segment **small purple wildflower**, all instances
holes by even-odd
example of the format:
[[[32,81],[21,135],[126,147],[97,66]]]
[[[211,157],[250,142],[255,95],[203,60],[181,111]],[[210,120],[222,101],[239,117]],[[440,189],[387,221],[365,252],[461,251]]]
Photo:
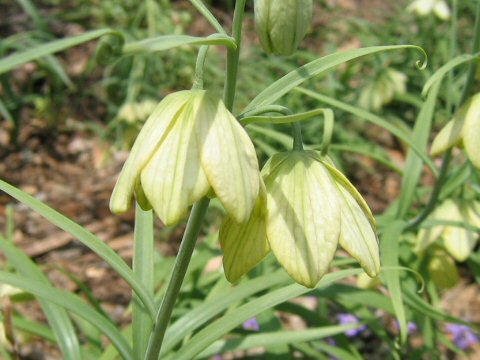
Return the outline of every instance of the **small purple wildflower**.
[[[417,331],[417,325],[414,323],[410,321],[407,324],[407,330],[408,334],[412,334],[413,332]],[[399,327],[399,323],[396,319],[393,324],[393,327],[397,330],[399,330],[400,326]]]
[[[252,318],[246,321],[242,324],[243,329],[247,330],[256,331],[258,332],[260,329],[259,323],[257,321],[255,317]]]
[[[452,339],[456,346],[463,350],[466,350],[470,348],[474,345],[479,343],[479,339],[477,335],[466,325],[454,324],[446,324],[445,330],[451,335]]]
[[[338,313],[337,318],[339,320],[339,324],[343,325],[359,323],[359,319],[353,315],[351,314],[339,314]],[[357,328],[345,331],[345,335],[349,337],[353,337],[358,335],[364,331],[366,330],[366,325],[362,325]]]

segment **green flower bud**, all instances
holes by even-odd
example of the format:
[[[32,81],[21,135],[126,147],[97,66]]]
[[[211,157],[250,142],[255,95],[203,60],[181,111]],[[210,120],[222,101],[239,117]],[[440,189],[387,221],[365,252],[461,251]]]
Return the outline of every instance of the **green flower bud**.
[[[311,22],[312,16],[312,0],[254,0],[254,7],[256,30],[263,48],[268,53],[286,56],[293,54],[305,35]]]
[[[220,239],[224,253],[224,269],[228,280],[235,281],[255,266],[268,252],[270,248],[280,263],[295,281],[307,287],[314,287],[327,271],[338,244],[358,260],[369,276],[376,276],[379,271],[378,245],[373,217],[363,199],[347,179],[316,151],[293,151],[274,155],[267,163],[261,173],[266,187],[261,186],[261,195],[248,221],[242,224],[235,224],[228,217],[220,229]]]
[[[125,212],[130,206],[133,192],[142,207],[147,208],[151,205],[161,220],[167,225],[176,223],[186,215],[189,206],[213,190],[232,218],[239,222],[246,221],[249,217],[258,194],[260,177],[257,158],[253,144],[245,131],[220,100],[203,90],[190,90],[170,94],[161,101],[145,123],[134,144],[130,155],[123,168],[111,197],[110,206],[113,213]]]
[[[431,151],[432,156],[436,156],[441,154],[450,148],[454,146],[463,144],[465,148],[468,157],[475,167],[480,169],[480,93],[472,97],[462,105],[454,115],[453,119],[448,122],[435,138],[432,144]]]
[[[440,249],[436,249],[433,253],[428,262],[428,272],[431,278],[437,287],[444,289],[452,288],[458,283],[459,279],[459,275],[454,259],[450,256],[444,251]]]

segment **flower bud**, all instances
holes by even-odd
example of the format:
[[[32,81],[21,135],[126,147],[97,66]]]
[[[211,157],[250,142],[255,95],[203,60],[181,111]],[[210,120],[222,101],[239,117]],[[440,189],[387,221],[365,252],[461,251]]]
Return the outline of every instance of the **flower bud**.
[[[293,54],[305,35],[311,22],[312,16],[312,0],[255,0],[254,6],[256,30],[263,48],[268,53],[285,56]]]

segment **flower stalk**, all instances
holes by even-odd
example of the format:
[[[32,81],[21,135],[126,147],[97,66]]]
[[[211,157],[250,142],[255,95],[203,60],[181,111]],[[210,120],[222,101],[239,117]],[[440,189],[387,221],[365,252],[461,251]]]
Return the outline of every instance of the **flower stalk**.
[[[155,325],[149,340],[145,358],[147,360],[157,360],[159,356],[168,324],[182,284],[191,259],[202,224],[210,202],[209,198],[205,196],[200,200],[194,204],[188,220],[186,228],[167,289],[156,317]],[[236,49],[228,49],[227,60],[226,78],[224,90],[224,104],[230,112],[233,108],[236,86],[241,39],[242,24],[244,16],[244,11],[246,0],[237,0],[235,7],[233,25],[233,36],[237,45]],[[197,86],[203,85],[203,74],[199,74],[195,84]],[[206,50],[199,53],[203,58],[206,54]],[[204,58],[197,63],[203,62]]]

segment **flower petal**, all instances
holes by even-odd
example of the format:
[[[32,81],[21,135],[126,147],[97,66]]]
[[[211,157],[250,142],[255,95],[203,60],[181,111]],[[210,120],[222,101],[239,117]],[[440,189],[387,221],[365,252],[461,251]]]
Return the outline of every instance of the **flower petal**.
[[[112,194],[110,202],[110,208],[113,213],[121,213],[127,211],[131,205],[131,199],[141,170],[145,165],[168,133],[169,129],[177,114],[181,109],[189,98],[188,91],[182,91],[168,95],[162,100],[147,120],[139,134],[133,146],[130,154],[122,169]]]
[[[237,223],[229,217],[225,220],[220,229],[219,238],[224,255],[223,260],[223,264],[226,278],[231,282],[235,282],[242,276],[247,273],[259,263],[270,251],[270,247],[267,240],[266,229],[266,196],[264,189],[260,193],[250,216],[246,223]],[[262,189],[265,188],[262,181]]]
[[[462,129],[464,128],[465,120],[466,115],[469,109],[471,103],[471,99],[459,108],[453,117],[441,130],[434,139],[432,146],[430,151],[432,156],[436,156],[441,154],[451,147],[459,143],[462,137]]]
[[[463,143],[465,147],[468,157],[473,164],[476,168],[480,169],[480,94],[476,94],[478,95],[473,96],[467,113],[465,117],[465,123],[463,129]]]
[[[199,106],[195,121],[195,129],[200,149],[200,156],[202,167],[213,189],[230,216],[238,223],[247,221],[258,195],[260,178],[258,163],[254,147],[248,135],[235,118],[226,108],[223,103],[206,93]]]
[[[310,157],[307,152],[291,152],[287,159],[275,168],[265,180],[267,191],[267,235],[271,248],[278,260],[293,279],[297,282],[308,287],[314,287],[326,272],[336,250],[340,229],[340,212],[338,200],[338,191],[325,167],[319,162]]]
[[[380,266],[378,240],[375,232],[368,218],[361,207],[347,189],[340,185],[337,185],[342,195],[343,204],[340,205],[341,211],[341,229],[339,241],[340,245],[353,257],[357,260],[368,275],[374,277],[379,274]]]
[[[174,224],[184,217],[190,205],[205,195],[209,189],[209,185],[199,162],[198,145],[196,137],[193,131],[194,113],[194,102],[190,101],[184,106],[173,127],[166,138],[142,171],[141,180],[145,194],[160,219],[167,225]]]

